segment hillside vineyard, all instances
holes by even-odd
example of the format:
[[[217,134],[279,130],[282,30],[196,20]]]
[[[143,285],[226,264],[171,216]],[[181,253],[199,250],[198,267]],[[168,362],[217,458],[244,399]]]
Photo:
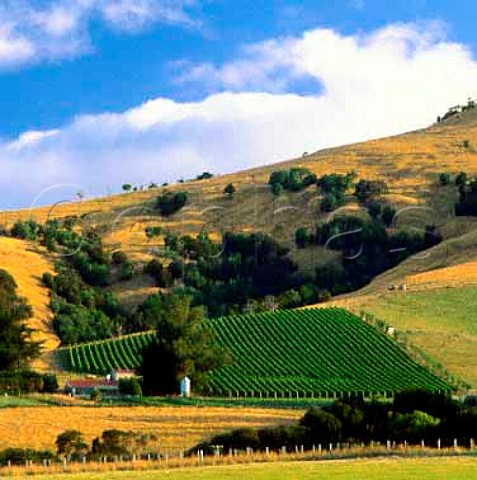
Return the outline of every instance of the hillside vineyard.
[[[358,317],[339,307],[325,309],[291,310],[257,314],[225,317],[210,321],[219,343],[231,352],[233,362],[212,372],[209,376],[207,394],[219,396],[245,396],[286,398],[293,397],[332,397],[338,394],[352,392],[367,395],[391,395],[396,391],[421,387],[436,391],[450,391],[451,387],[408,357],[392,339],[364,322]],[[155,334],[149,333],[127,336],[116,339],[68,347],[59,351],[59,357],[68,370],[86,373],[103,373],[112,368],[136,368],[140,362],[140,353],[145,344],[153,340]]]

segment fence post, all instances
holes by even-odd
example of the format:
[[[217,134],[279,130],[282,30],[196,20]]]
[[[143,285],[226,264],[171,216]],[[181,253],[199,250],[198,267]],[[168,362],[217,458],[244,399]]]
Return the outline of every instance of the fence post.
[[[474,448],[474,440],[472,437],[470,440],[470,449],[473,450]]]
[[[458,442],[456,438],[454,440],[454,448],[456,448],[457,450],[458,446]]]
[[[441,450],[441,440],[439,437],[437,441],[437,446],[438,450]]]
[[[270,452],[269,451],[269,447],[267,446],[265,450],[265,453],[267,457],[269,456]]]
[[[421,440],[421,447],[424,448],[425,448],[425,441],[423,440]]]

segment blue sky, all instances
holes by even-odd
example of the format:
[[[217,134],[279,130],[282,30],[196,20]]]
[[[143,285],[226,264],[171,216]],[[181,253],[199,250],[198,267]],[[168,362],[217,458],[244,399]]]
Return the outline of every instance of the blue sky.
[[[0,0],[0,163],[3,168],[1,206],[28,206],[37,193],[59,183],[76,183],[94,195],[117,189],[122,182],[170,181],[183,176],[194,176],[201,169],[225,172],[276,161],[327,146],[356,141],[425,126],[450,104],[477,94],[477,66],[474,60],[477,42],[472,3],[464,1],[424,0],[395,1],[359,0],[316,1],[150,0]],[[25,170],[32,172],[31,178],[22,181]],[[411,106],[416,109],[412,119],[406,112]],[[131,172],[131,158],[136,166]]]

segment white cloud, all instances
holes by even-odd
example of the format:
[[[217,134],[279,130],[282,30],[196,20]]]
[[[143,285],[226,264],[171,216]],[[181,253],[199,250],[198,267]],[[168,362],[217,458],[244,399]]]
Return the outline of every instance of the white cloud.
[[[125,112],[79,117],[72,123],[52,132],[28,133],[13,142],[0,144],[0,163],[2,170],[0,189],[12,204],[27,203],[42,189],[56,183],[80,183],[87,192],[103,193],[126,182],[141,183],[191,177],[204,170],[223,173],[286,159],[325,147],[398,133],[428,125],[446,108],[476,94],[477,64],[467,46],[448,41],[441,25],[432,24],[394,25],[366,34],[344,36],[330,29],[315,29],[295,38],[275,39],[245,48],[238,59],[221,66],[200,66],[193,71],[188,81],[208,81],[198,71],[202,68],[214,72],[213,87],[217,90],[202,101],[183,103],[163,98],[154,99]],[[299,95],[288,93],[296,82],[305,79],[322,88],[314,95]]]
[[[163,23],[179,25],[188,28],[194,28],[200,25],[199,21],[191,16],[189,10],[195,7],[195,1],[173,0],[48,0],[39,4],[33,0],[0,0],[0,70],[37,62],[74,57],[88,52],[92,49],[89,33],[89,22],[100,19],[112,28],[135,33],[153,23]]]
[[[8,144],[7,147],[10,150],[19,150],[30,147],[33,145],[38,143],[45,139],[52,137],[59,134],[61,130],[53,129],[52,130],[40,131],[30,131],[22,133],[18,138],[18,139]]]

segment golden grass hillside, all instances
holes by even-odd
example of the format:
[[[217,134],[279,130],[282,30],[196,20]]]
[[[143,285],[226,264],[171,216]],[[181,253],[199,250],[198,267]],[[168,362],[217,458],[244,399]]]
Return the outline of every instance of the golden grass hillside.
[[[51,407],[48,406],[6,409],[0,409],[0,449],[11,447],[45,449],[53,450],[56,437],[65,430],[72,429],[82,431],[88,444],[106,429],[115,429],[155,434],[159,440],[155,446],[158,452],[178,453],[216,434],[235,428],[268,426],[293,423],[303,415],[303,411],[284,409],[197,407],[93,407]]]
[[[471,284],[476,277],[474,259],[477,252],[477,219],[454,218],[452,206],[457,197],[451,188],[439,188],[435,186],[438,172],[463,172],[477,175],[477,124],[474,112],[429,128],[392,137],[328,149],[276,164],[201,181],[194,181],[168,186],[169,191],[187,191],[191,200],[186,207],[165,221],[154,210],[155,197],[164,189],[153,189],[100,198],[60,202],[56,205],[0,214],[0,224],[10,226],[19,219],[33,218],[41,222],[48,219],[76,215],[81,217],[80,227],[97,230],[110,250],[122,249],[134,260],[142,262],[158,254],[162,247],[161,239],[148,239],[145,235],[146,226],[160,226],[182,234],[196,234],[204,230],[219,239],[224,230],[248,232],[261,231],[269,233],[285,244],[292,245],[294,232],[299,226],[311,226],[324,217],[319,211],[319,196],[314,186],[300,193],[286,193],[274,200],[266,181],[273,170],[299,166],[306,167],[319,176],[328,173],[345,173],[355,169],[360,178],[385,180],[391,189],[387,199],[399,207],[429,207],[433,210],[414,210],[417,221],[423,214],[427,223],[436,223],[445,239],[444,243],[419,257],[410,259],[379,277],[363,290],[333,301],[353,308],[372,307],[378,299],[387,298],[387,283],[406,283],[415,292]],[[459,361],[456,351],[469,352],[475,341],[454,331],[444,335],[429,322],[421,330],[417,329],[414,338],[430,354],[437,352],[445,361],[449,360],[466,379],[474,378],[466,367],[469,357],[462,356]],[[156,289],[145,275],[114,288],[125,302],[135,305]],[[292,252],[301,268],[313,268],[316,262],[328,261],[330,257],[322,249],[308,250]],[[233,183],[238,190],[233,199],[224,198],[223,189],[229,183]],[[19,248],[5,260],[20,266],[24,261]],[[386,318],[390,305],[384,302],[385,307],[375,309]],[[24,290],[27,297],[35,296],[35,291],[28,287]],[[453,352],[448,357],[445,351],[452,346]],[[441,350],[440,338],[447,339]],[[45,322],[38,326],[45,332]],[[412,324],[402,327],[414,330]]]
[[[154,211],[153,202],[161,189],[153,189],[101,198],[61,202],[54,206],[27,209],[14,212],[3,212],[0,221],[8,226],[18,219],[34,218],[40,221],[71,215],[83,215],[83,225],[98,229],[112,248],[116,247],[142,254],[158,246],[144,237],[144,226],[162,224],[172,230],[187,233],[197,233],[202,229],[219,232],[224,228],[231,228],[242,231],[259,230],[275,233],[279,230],[289,233],[293,223],[301,223],[318,213],[317,208],[318,199],[315,188],[304,192],[284,195],[275,202],[266,183],[272,170],[302,165],[318,175],[332,172],[345,173],[354,170],[363,178],[386,180],[390,187],[389,199],[399,206],[426,205],[434,201],[435,193],[430,186],[435,182],[437,173],[443,171],[477,173],[477,134],[477,123],[452,125],[440,124],[426,129],[397,136],[324,150],[297,159],[206,180],[188,182],[167,187],[170,191],[186,190],[192,198],[188,206],[164,223]],[[224,199],[223,188],[231,181],[238,188],[233,200]],[[464,140],[469,142],[469,148],[464,147]]]
[[[20,219],[33,218],[41,222],[48,219],[76,215],[81,217],[80,227],[98,230],[110,251],[120,249],[128,253],[133,260],[144,261],[158,254],[163,246],[160,238],[148,239],[145,234],[145,227],[159,225],[176,233],[193,234],[205,231],[217,239],[227,230],[248,232],[263,231],[271,234],[285,244],[292,245],[294,232],[300,226],[311,226],[325,217],[319,212],[319,195],[314,187],[298,193],[287,193],[274,200],[266,183],[272,170],[302,165],[318,175],[335,172],[344,173],[355,170],[361,178],[385,180],[391,188],[387,199],[399,207],[430,206],[441,221],[439,226],[446,239],[464,234],[461,223],[453,218],[452,206],[455,196],[446,189],[435,188],[437,173],[443,171],[477,173],[477,125],[474,121],[457,123],[439,124],[426,129],[387,138],[324,150],[289,161],[201,181],[193,181],[166,187],[171,191],[187,191],[190,198],[189,205],[165,221],[154,210],[155,197],[164,189],[154,189],[100,198],[60,202],[55,205],[12,212],[5,212],[0,215],[0,222],[8,226]],[[123,288],[117,292],[129,301],[137,303],[151,291],[146,279],[140,279],[138,285],[131,283],[131,291]],[[237,192],[232,199],[226,199],[223,193],[224,187],[231,182],[236,186]],[[302,254],[296,258],[302,268],[307,266],[307,257]],[[473,223],[465,228],[473,228]]]
[[[51,329],[51,312],[49,308],[49,291],[41,284],[41,276],[46,272],[53,272],[52,264],[39,249],[28,242],[4,237],[0,237],[0,268],[5,269],[13,276],[18,286],[18,294],[27,298],[33,309],[33,316],[27,321],[27,325],[34,330],[34,340],[43,341],[43,352],[50,352],[59,346],[59,340]],[[46,367],[45,361],[39,360],[33,365],[37,368],[42,369]]]

